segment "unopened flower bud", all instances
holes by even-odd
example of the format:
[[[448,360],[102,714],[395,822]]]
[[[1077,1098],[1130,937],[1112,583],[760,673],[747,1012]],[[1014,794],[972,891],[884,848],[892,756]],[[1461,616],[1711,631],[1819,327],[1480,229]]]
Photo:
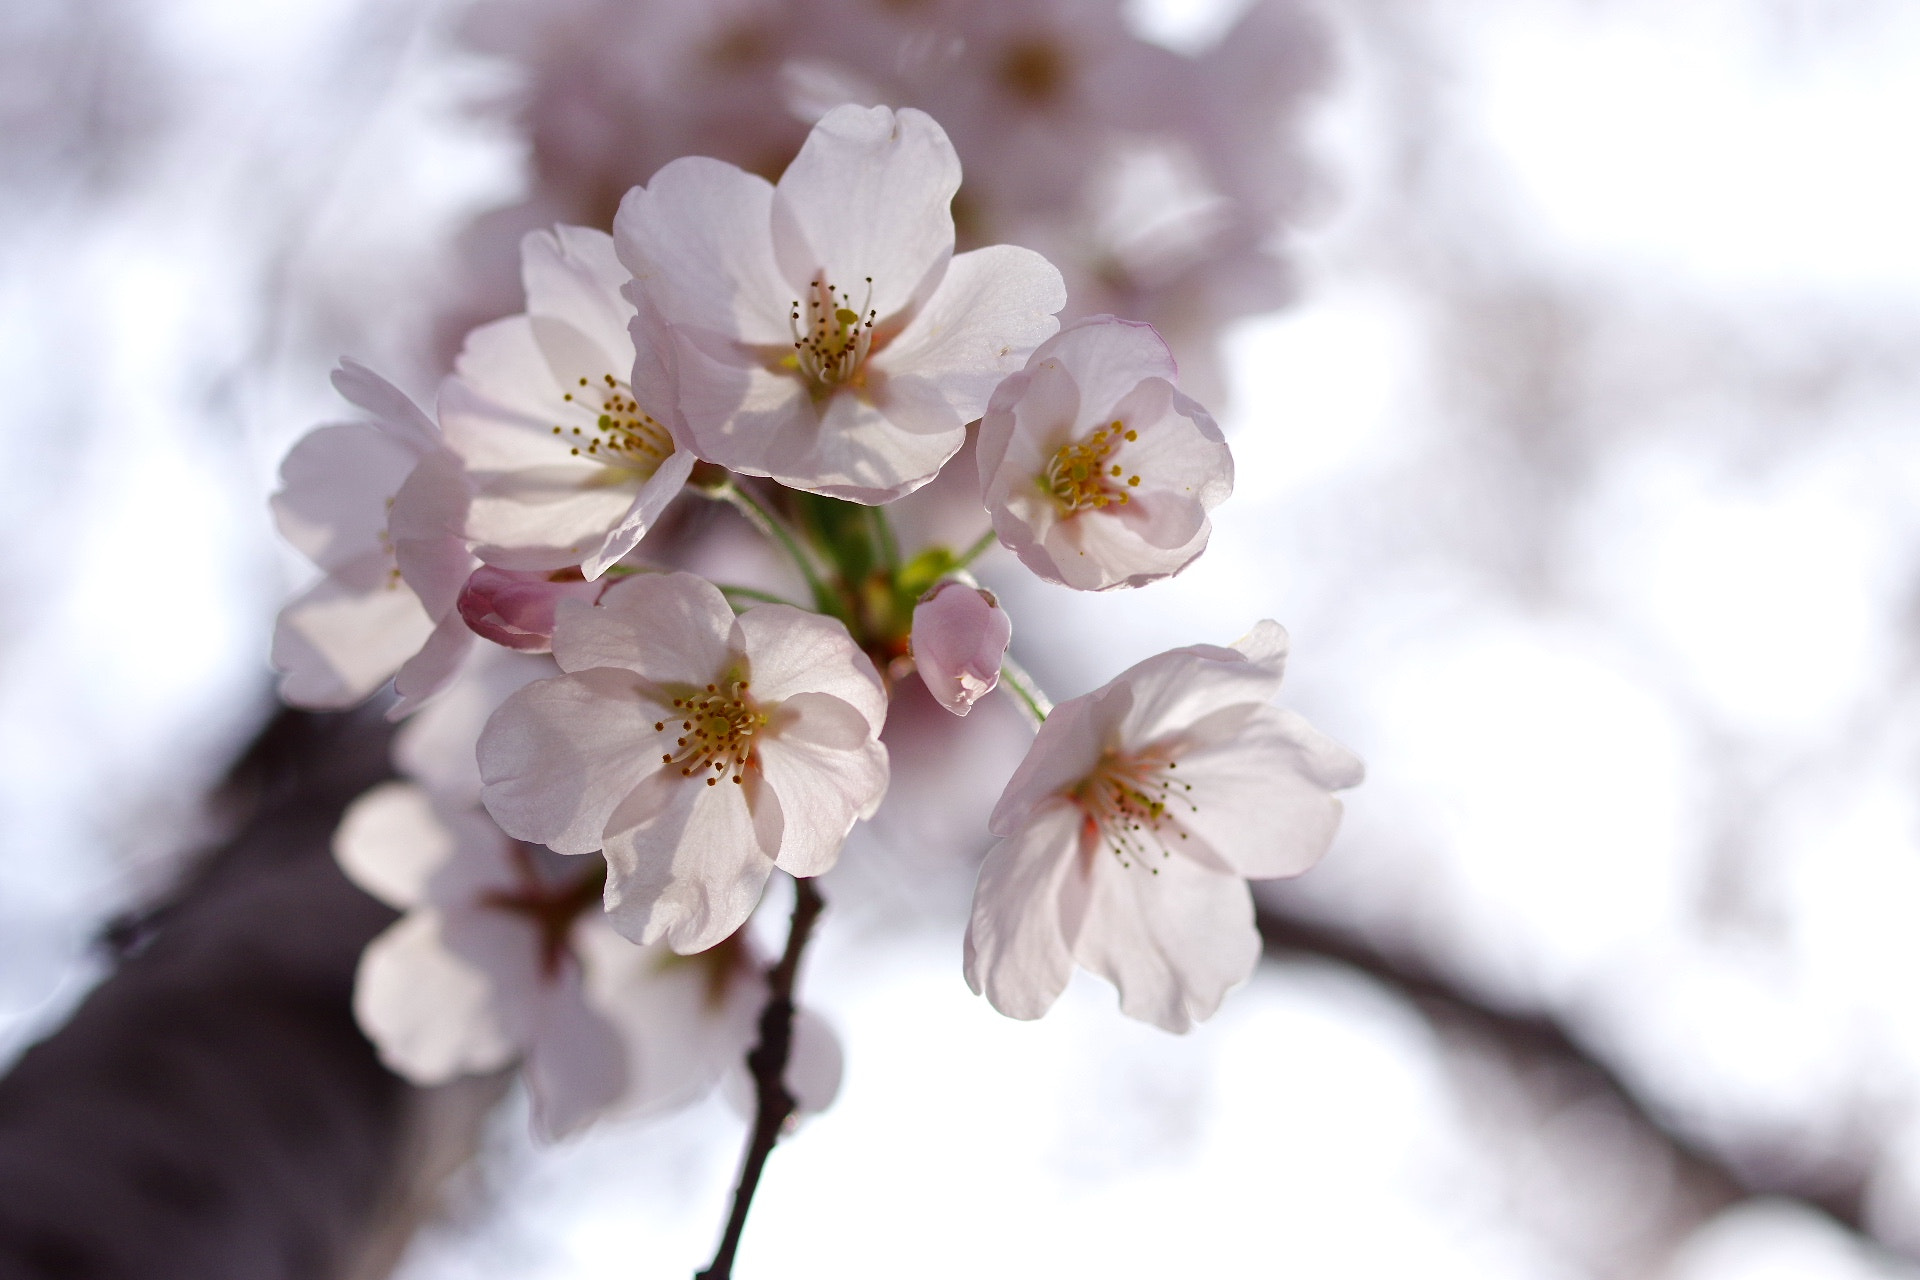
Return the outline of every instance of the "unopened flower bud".
[[[995,687],[1011,635],[1011,621],[992,593],[953,579],[935,586],[915,607],[911,638],[914,660],[928,689],[943,708],[964,717],[976,701]]]
[[[556,574],[548,571],[512,571],[485,564],[471,575],[458,597],[458,609],[469,628],[482,637],[510,649],[535,653],[551,652],[557,608],[562,600],[577,599],[592,604],[609,584],[607,580],[588,582],[572,572],[556,581]]]

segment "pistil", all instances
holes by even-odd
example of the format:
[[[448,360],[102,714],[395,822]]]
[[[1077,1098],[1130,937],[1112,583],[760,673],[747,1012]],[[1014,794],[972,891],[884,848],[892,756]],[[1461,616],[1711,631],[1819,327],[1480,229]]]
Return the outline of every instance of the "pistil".
[[[1139,487],[1141,475],[1127,473],[1126,468],[1110,460],[1123,443],[1137,440],[1138,432],[1116,419],[1080,439],[1059,447],[1038,479],[1040,486],[1054,501],[1064,515],[1130,503],[1130,489]]]
[[[651,476],[675,448],[670,434],[665,427],[642,410],[626,381],[605,373],[600,386],[581,376],[576,389],[565,394],[563,400],[593,408],[592,399],[599,399],[597,418],[592,428],[552,426],[554,435],[578,437],[570,451],[573,456],[591,457],[613,466]]]
[[[708,684],[703,691],[672,700],[672,706],[681,716],[674,751],[662,754],[663,765],[676,767],[683,778],[703,777],[707,786],[715,786],[722,777],[730,776],[733,783],[740,785],[754,750],[754,736],[769,720],[750,696],[748,681],[731,681],[724,689],[718,684]],[[667,733],[674,721],[656,721],[655,732]]]

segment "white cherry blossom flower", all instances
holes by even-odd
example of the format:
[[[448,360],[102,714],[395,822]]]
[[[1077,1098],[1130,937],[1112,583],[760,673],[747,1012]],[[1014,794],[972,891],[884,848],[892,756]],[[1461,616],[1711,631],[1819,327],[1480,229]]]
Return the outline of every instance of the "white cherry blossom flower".
[[[531,1096],[535,1131],[550,1140],[574,1132],[607,1110],[651,1111],[687,1101],[719,1082],[752,1042],[765,986],[743,941],[689,960],[660,947],[637,947],[611,930],[599,908],[601,870],[507,838],[481,811],[438,800],[414,784],[389,783],[366,793],[349,808],[335,837],[335,854],[350,879],[405,914],[363,952],[355,990],[355,1015],[390,1068],[423,1086],[520,1063]]]
[[[975,702],[996,687],[1011,635],[1011,621],[992,593],[952,579],[939,583],[920,600],[913,613],[911,639],[914,663],[927,687],[942,707],[956,715],[965,716]]]
[[[449,442],[466,463],[475,491],[465,527],[483,561],[514,570],[541,570],[579,565],[590,581],[632,549],[683,486],[695,461],[633,390],[636,364],[648,369],[665,346],[657,336],[635,349],[635,334],[651,334],[653,320],[620,295],[627,277],[606,234],[585,227],[563,226],[526,235],[521,247],[527,311],[473,330],[440,394],[439,413]]]
[[[1268,705],[1281,680],[1287,641],[1279,625],[1265,620],[1233,647],[1194,646],[1163,653],[1138,664],[1095,692],[1062,704],[1049,716],[990,818],[999,841],[982,865],[966,941],[965,970],[969,985],[1009,1017],[1035,1019],[1053,1005],[1076,962],[1116,984],[1124,1013],[1177,1033],[1213,1014],[1227,990],[1250,975],[1261,948],[1246,879],[1298,875],[1319,860],[1334,836],[1342,808],[1331,792],[1359,784],[1364,770],[1357,757],[1294,714]]]
[[[759,605],[735,617],[718,588],[690,574],[638,575],[608,589],[598,605],[562,604],[552,653],[566,675],[526,687],[505,702],[482,733],[478,751],[486,806],[507,832],[569,854],[604,849],[610,866],[605,902],[617,929],[643,944],[665,937],[676,951],[692,953],[720,942],[746,921],[774,866],[800,877],[828,871],[854,822],[875,812],[888,781],[887,752],[877,739],[887,707],[879,675],[839,622],[783,605]]]
[[[474,640],[453,605],[474,562],[460,533],[468,495],[459,461],[448,451],[432,421],[404,393],[349,359],[332,375],[335,388],[368,416],[366,421],[319,427],[298,441],[281,466],[282,487],[271,503],[281,534],[327,575],[281,610],[273,640],[272,663],[282,674],[280,694],[290,704],[333,709],[358,703],[391,677],[400,697],[391,715],[405,715],[450,680]]]
[[[1031,250],[1001,244],[955,256],[951,202],[960,181],[960,164],[943,130],[922,111],[842,106],[823,116],[777,184],[716,160],[693,156],[670,163],[624,199],[614,226],[620,258],[635,276],[629,295],[656,309],[671,337],[672,360],[634,371],[636,394],[650,403],[669,404],[692,447],[707,460],[809,491],[871,504],[893,500],[927,482],[959,447],[997,382],[1054,330],[1065,295],[1058,271]]]
[[[1035,351],[1026,368],[1000,385],[980,426],[978,456],[983,496],[999,539],[1040,577],[1083,591],[1137,586],[1177,573],[1201,553],[1210,535],[1209,511],[1231,494],[1233,463],[1220,430],[1204,409],[1176,389],[1173,356],[1151,326],[1098,315],[1069,326]]]
[[[476,634],[506,648],[532,653],[549,653],[559,604],[568,599],[596,602],[610,581],[604,578],[594,583],[571,571],[515,571],[484,564],[469,577],[459,596],[457,606],[463,619]]]

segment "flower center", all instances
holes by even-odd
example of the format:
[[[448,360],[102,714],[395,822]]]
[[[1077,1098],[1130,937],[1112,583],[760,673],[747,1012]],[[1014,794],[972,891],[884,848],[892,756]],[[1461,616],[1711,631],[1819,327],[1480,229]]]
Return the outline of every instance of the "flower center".
[[[1036,479],[1065,515],[1130,503],[1129,489],[1139,487],[1142,478],[1110,460],[1122,443],[1137,440],[1138,432],[1117,419],[1082,438],[1062,446],[1050,459],[1044,473]]]
[[[703,691],[672,700],[672,707],[682,715],[675,751],[662,754],[662,763],[677,767],[682,777],[704,777],[707,786],[713,786],[730,773],[732,782],[739,785],[754,750],[754,735],[769,722],[749,694],[747,681],[731,681],[724,690],[717,684],[708,684]],[[655,732],[669,732],[670,721],[659,721],[654,724]]]
[[[864,363],[872,348],[877,313],[870,307],[873,287],[872,277],[866,278],[866,296],[860,309],[851,308],[851,296],[820,276],[810,288],[805,301],[794,300],[790,314],[793,354],[787,361],[820,391],[830,391],[842,385],[863,383]]]
[[[627,382],[605,373],[600,386],[581,376],[576,390],[565,394],[563,400],[599,410],[592,428],[552,426],[553,435],[578,437],[570,451],[573,456],[585,456],[650,477],[674,450],[672,438],[664,426],[640,409]]]
[[[1124,868],[1145,865],[1152,875],[1159,872],[1151,863],[1169,856],[1168,835],[1189,839],[1172,810],[1183,805],[1188,812],[1199,812],[1190,797],[1191,786],[1172,777],[1177,762],[1150,755],[1124,756],[1110,751],[1072,794],[1090,824]]]

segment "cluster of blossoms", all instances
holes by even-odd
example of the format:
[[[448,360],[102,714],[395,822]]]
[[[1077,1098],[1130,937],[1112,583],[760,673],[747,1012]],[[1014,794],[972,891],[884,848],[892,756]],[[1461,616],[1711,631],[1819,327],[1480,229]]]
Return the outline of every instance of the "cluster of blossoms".
[[[564,1134],[611,1107],[666,1106],[708,1087],[768,1036],[771,981],[743,931],[777,869],[804,883],[832,869],[851,830],[882,804],[891,768],[881,736],[894,686],[918,675],[939,705],[960,716],[1004,681],[1042,723],[995,811],[965,943],[965,978],[1006,1015],[1033,1019],[1053,1004],[1076,963],[1112,981],[1127,1014],[1182,1032],[1250,974],[1259,949],[1247,879],[1298,874],[1325,852],[1360,763],[1297,716],[1274,708],[1287,638],[1268,621],[1231,647],[1195,646],[1158,655],[1054,710],[1007,657],[1011,620],[967,566],[997,541],[1042,579],[1087,592],[1141,586],[1180,572],[1207,546],[1210,513],[1232,490],[1232,459],[1215,421],[1179,388],[1169,349],[1151,326],[1099,314],[1061,326],[1062,274],[1039,252],[1001,244],[954,252],[959,160],[943,129],[920,110],[844,105],[824,113],[776,183],[714,158],[674,159],[621,201],[611,234],[569,225],[528,235],[522,253],[526,311],[472,331],[430,415],[361,367],[344,365],[335,382],[367,420],[315,430],[289,455],[276,508],[283,530],[326,574],[283,612],[274,652],[290,702],[344,707],[393,678],[401,774],[348,811],[335,848],[354,880],[406,914],[365,952],[356,1001],[361,1021],[391,1066],[422,1083],[522,1062],[542,1132]],[[788,560],[803,600],[672,569],[693,506],[728,505]],[[885,507],[931,482],[969,441],[989,529],[969,548],[899,546]],[[838,1079],[838,1048],[805,1016],[791,1026],[790,1101],[822,1105]]]

